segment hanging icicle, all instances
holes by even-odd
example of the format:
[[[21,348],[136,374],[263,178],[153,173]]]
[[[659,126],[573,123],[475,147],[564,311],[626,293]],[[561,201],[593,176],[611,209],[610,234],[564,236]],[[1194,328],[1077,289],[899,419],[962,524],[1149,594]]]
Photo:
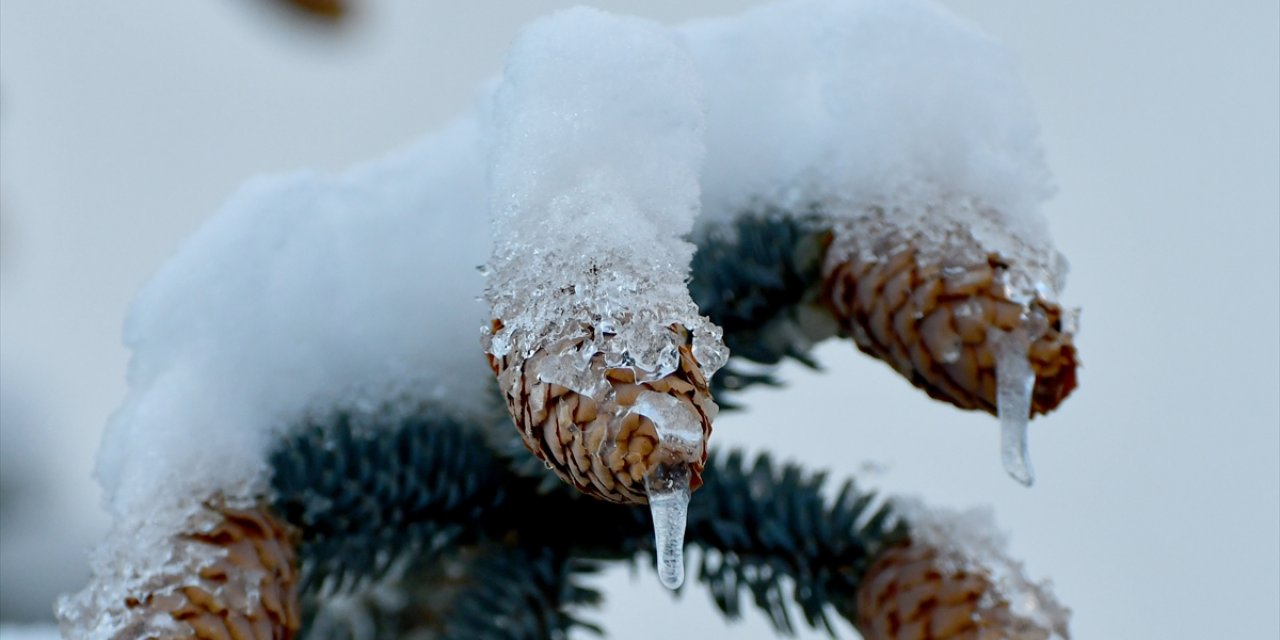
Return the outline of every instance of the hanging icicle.
[[[684,582],[683,550],[691,488],[691,467],[685,464],[659,464],[646,478],[646,486],[654,527],[658,574],[663,585],[670,589],[678,589]]]
[[[1024,485],[1030,486],[1035,478],[1029,457],[1027,438],[1027,428],[1030,417],[1032,396],[1036,380],[1028,359],[1029,341],[1026,329],[1019,328],[990,337],[996,358],[997,400],[997,412],[1001,425],[1001,455],[1004,468],[1009,475]]]
[[[960,202],[954,208],[922,215],[872,209],[860,217],[836,222],[836,240],[827,258],[826,299],[839,324],[861,350],[883,360],[932,397],[965,409],[983,410],[1001,417],[1002,459],[1009,474],[1023,484],[1031,484],[1032,474],[1026,451],[1026,430],[1029,417],[1053,410],[1077,386],[1073,315],[1059,306],[1055,299],[1066,265],[1054,251],[1039,249],[998,227],[998,215]],[[973,230],[982,226],[992,233],[980,234]]]

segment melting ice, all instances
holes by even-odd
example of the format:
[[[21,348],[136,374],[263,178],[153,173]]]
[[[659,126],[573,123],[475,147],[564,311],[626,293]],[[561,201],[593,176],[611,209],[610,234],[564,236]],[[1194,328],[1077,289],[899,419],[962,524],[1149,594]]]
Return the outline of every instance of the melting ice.
[[[654,525],[658,574],[663,585],[671,590],[680,587],[684,579],[683,548],[690,492],[691,470],[687,464],[659,464],[646,478],[646,486]]]
[[[1030,415],[1032,395],[1036,378],[1028,359],[1030,341],[1025,329],[1020,328],[1009,332],[997,332],[992,341],[996,352],[997,410],[1001,425],[1001,444],[1002,462],[1007,473],[1020,483],[1030,486],[1034,480],[1034,473],[1029,458],[1027,446],[1027,429]]]

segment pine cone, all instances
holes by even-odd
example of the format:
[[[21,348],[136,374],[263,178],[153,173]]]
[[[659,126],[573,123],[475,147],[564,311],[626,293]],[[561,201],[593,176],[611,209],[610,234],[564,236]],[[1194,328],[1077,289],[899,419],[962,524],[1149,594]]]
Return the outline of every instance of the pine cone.
[[[841,326],[862,351],[883,360],[932,397],[965,409],[977,409],[996,414],[996,356],[992,335],[1021,328],[1029,329],[1032,340],[1028,358],[1036,377],[1032,401],[1032,415],[1051,412],[1075,388],[1077,359],[1071,331],[1060,305],[1038,294],[1023,303],[1011,298],[1012,264],[1002,255],[985,251],[968,231],[949,233],[941,247],[922,248],[928,243],[921,236],[895,228],[882,211],[844,227],[837,227],[836,250],[829,252],[824,278],[824,299]]]
[[[158,613],[166,612],[175,620],[188,626],[190,633],[167,633],[163,635],[136,627],[120,635],[125,638],[177,638],[207,640],[281,640],[294,637],[301,625],[297,589],[297,571],[291,529],[264,509],[240,509],[214,508],[224,519],[209,531],[189,535],[193,542],[218,548],[224,554],[199,570],[199,578],[170,592],[127,598],[126,603],[130,609],[143,609]],[[139,616],[140,624],[145,624],[148,617]]]
[[[541,349],[525,360],[515,353],[499,358],[488,355],[490,365],[500,382],[511,414],[527,448],[565,481],[584,493],[615,503],[642,504],[649,502],[644,479],[660,464],[688,464],[692,473],[690,490],[700,486],[712,421],[717,409],[683,327],[673,326],[669,329],[678,337],[679,362],[677,370],[662,377],[635,368],[605,367],[602,354],[581,354],[592,329],[587,328],[588,335]],[[567,350],[592,363],[590,375],[606,383],[598,386],[604,391],[593,395],[575,391],[561,385],[542,381],[538,375],[540,362]],[[682,438],[661,438],[662,428],[641,407],[655,402],[701,423],[701,441],[694,443]],[[644,396],[651,392],[672,400],[654,400]],[[503,327],[497,319],[492,327],[495,334]]]
[[[990,575],[979,570],[967,570],[931,546],[919,544],[891,547],[880,556],[864,576],[856,597],[857,605],[856,627],[866,640],[1047,640],[1052,632],[1033,621],[1014,614],[1007,599],[994,584]]]
[[[332,22],[337,22],[343,19],[348,13],[347,3],[341,0],[283,0],[291,7],[312,17]]]

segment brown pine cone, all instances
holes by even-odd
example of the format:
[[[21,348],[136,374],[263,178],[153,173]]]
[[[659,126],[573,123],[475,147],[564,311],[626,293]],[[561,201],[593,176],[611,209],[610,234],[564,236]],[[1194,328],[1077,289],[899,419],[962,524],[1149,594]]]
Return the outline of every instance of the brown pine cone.
[[[298,575],[291,528],[264,509],[237,509],[214,507],[223,519],[208,531],[188,535],[190,542],[221,552],[215,560],[199,569],[198,575],[175,589],[126,599],[127,608],[167,615],[188,627],[190,631],[157,633],[144,627],[151,616],[139,616],[137,624],[120,634],[121,638],[150,638],[212,640],[281,640],[294,637],[301,626],[297,589]]]
[[[1071,320],[1057,303],[1036,292],[1029,296],[1014,295],[1017,286],[1032,287],[1014,271],[1022,266],[984,248],[965,230],[949,233],[941,243],[894,227],[883,212],[875,212],[838,230],[824,270],[824,299],[845,333],[851,336],[859,349],[886,362],[930,396],[962,408],[996,413],[996,355],[993,337],[1019,328],[1030,332],[1029,362],[1036,376],[1032,401],[1032,414],[1043,414],[1055,409],[1076,386],[1077,359],[1072,339]]]
[[[348,13],[347,3],[341,0],[283,0],[294,9],[316,18],[333,22],[337,22],[343,19]]]
[[[488,355],[490,365],[499,380],[511,414],[527,448],[565,481],[585,493],[615,503],[644,504],[648,502],[645,479],[659,464],[690,466],[692,490],[701,485],[700,473],[707,457],[707,441],[717,409],[683,327],[673,326],[669,329],[676,335],[679,353],[678,369],[662,377],[632,367],[605,367],[603,354],[581,353],[593,329],[587,328],[583,336],[542,348],[525,360],[514,353],[500,358]],[[554,353],[563,358],[567,351],[575,359],[592,362],[587,375],[597,380],[594,391],[576,391],[562,385],[544,381],[538,374]],[[664,424],[658,413],[685,423],[685,433]],[[495,319],[493,333],[500,331],[503,323]]]
[[[854,624],[866,640],[1047,640],[1054,631],[1065,637],[1065,629],[1050,629],[1035,621],[1015,614],[1006,595],[999,590],[990,573],[979,568],[966,568],[965,564],[929,545],[910,543],[884,551],[865,574],[857,594],[857,615]]]

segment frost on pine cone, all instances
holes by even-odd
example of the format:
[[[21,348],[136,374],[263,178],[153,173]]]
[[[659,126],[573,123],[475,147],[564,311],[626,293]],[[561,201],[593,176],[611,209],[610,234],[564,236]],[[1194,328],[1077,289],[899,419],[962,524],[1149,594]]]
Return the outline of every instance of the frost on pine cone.
[[[980,569],[960,566],[934,547],[919,543],[895,547],[883,553],[867,572],[858,591],[856,626],[866,640],[1048,640],[1053,632],[1033,620],[1018,616],[989,573]]]
[[[816,368],[808,354],[816,343],[838,333],[850,336],[861,350],[884,361],[932,397],[964,409],[984,410],[1000,417],[1002,458],[1009,475],[1029,486],[1034,478],[1027,451],[1026,433],[1029,417],[1054,410],[1076,386],[1077,358],[1073,342],[1075,310],[1065,310],[1055,301],[1065,274],[1065,262],[1039,230],[960,199],[945,206],[934,204],[890,209],[815,203],[793,212],[770,206],[706,225],[695,236],[699,244],[689,288],[700,309],[725,330],[724,340],[737,357],[772,366],[788,356]],[[733,391],[755,383],[775,383],[771,374],[730,364],[713,388]]]
[[[990,513],[983,510],[953,511],[928,507],[918,501],[897,499],[892,504],[911,531],[907,537],[898,544],[881,551],[861,578],[850,619],[867,640],[1042,640],[1069,638],[1070,610],[1057,600],[1048,581],[1033,582],[1026,574],[1021,563],[1008,556],[1006,536],[997,529]]]
[[[886,362],[930,396],[962,408],[997,413],[997,366],[1002,335],[1024,330],[1031,345],[1026,355],[1035,376],[1030,413],[1042,415],[1056,408],[1075,387],[1077,358],[1072,340],[1071,319],[1052,297],[1049,269],[1027,264],[1018,256],[1004,254],[983,242],[969,229],[961,225],[949,227],[944,216],[930,235],[896,223],[884,210],[874,210],[862,218],[836,223],[836,242],[828,254],[825,270],[825,299],[842,328],[861,350]]]
[[[1077,358],[1073,342],[1072,315],[1044,292],[1019,296],[1017,277],[1027,266],[984,247],[970,234],[952,233],[942,246],[887,220],[882,212],[857,221],[837,219],[816,205],[795,215],[774,209],[739,215],[728,224],[710,225],[699,234],[690,291],[701,309],[725,330],[724,340],[735,356],[772,366],[788,356],[816,368],[809,354],[814,345],[839,331],[851,337],[861,350],[884,361],[931,396],[962,408],[997,413],[996,337],[1022,328],[1039,337],[1031,341],[1027,359],[1036,375],[1032,411],[1041,415],[1055,408],[1075,389]],[[732,391],[756,383],[774,383],[770,375],[740,373],[731,363],[712,384]]]
[[[563,480],[584,493],[616,503],[647,504],[646,478],[660,465],[687,465],[691,472],[690,489],[699,488],[707,453],[707,439],[717,410],[684,328],[674,325],[668,329],[680,343],[678,368],[664,377],[632,367],[607,366],[604,354],[584,352],[593,341],[590,327],[584,336],[545,347],[525,360],[512,353],[502,357],[488,357],[526,448],[550,467]],[[592,362],[586,375],[598,377],[592,394],[579,392],[539,377],[542,367],[551,363],[553,353]],[[494,333],[501,331],[502,322],[494,320]]]
[[[577,7],[529,25],[514,44],[487,115],[493,132],[489,206],[495,246],[487,268],[486,296],[494,322],[483,343],[525,445],[570,484],[588,494],[618,503],[661,505],[668,499],[687,504],[689,491],[698,484],[715,407],[706,382],[725,360],[720,329],[707,322],[689,297],[686,281],[694,246],[685,239],[701,207],[699,179],[705,153],[705,106],[701,99],[704,81],[679,34],[652,22]]]
[[[125,604],[131,610],[148,612],[154,615],[130,615],[135,622],[116,637],[126,639],[155,638],[205,640],[277,640],[294,637],[301,625],[297,588],[298,580],[292,528],[276,518],[264,508],[240,509],[221,507],[214,509],[221,519],[209,529],[189,535],[189,543],[201,548],[195,553],[213,551],[213,559],[199,569],[196,576],[161,585],[157,591],[126,597]],[[167,614],[178,626],[162,623],[163,632],[151,626],[155,617]]]

